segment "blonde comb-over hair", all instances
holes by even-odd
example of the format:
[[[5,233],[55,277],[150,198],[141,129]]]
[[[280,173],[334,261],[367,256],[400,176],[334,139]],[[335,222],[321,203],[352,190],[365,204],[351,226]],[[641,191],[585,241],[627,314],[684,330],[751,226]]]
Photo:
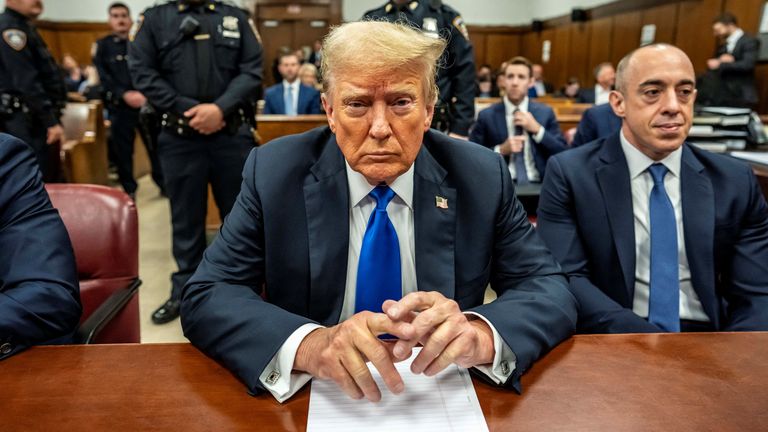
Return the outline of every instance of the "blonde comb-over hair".
[[[385,77],[398,70],[407,70],[423,77],[426,101],[433,105],[437,102],[438,92],[436,81],[438,62],[446,46],[445,40],[428,36],[422,32],[404,23],[392,23],[384,21],[361,21],[343,24],[332,28],[324,40],[321,72],[323,79],[323,92],[329,95],[335,81],[343,75]]]

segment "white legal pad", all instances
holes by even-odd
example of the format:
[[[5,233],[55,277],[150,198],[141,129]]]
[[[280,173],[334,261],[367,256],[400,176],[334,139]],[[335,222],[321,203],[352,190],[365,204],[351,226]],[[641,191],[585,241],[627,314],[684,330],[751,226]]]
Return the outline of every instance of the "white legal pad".
[[[381,377],[372,364],[368,364],[374,378],[382,393],[382,400],[375,404],[365,399],[355,400],[350,398],[332,381],[312,380],[307,427],[307,432],[380,431],[404,431],[417,432],[438,431],[478,431],[487,432],[488,428],[468,372],[453,365],[434,377],[410,373],[410,364],[419,351],[415,350],[411,358],[395,365],[405,382],[405,391],[398,395],[392,394],[386,387]]]

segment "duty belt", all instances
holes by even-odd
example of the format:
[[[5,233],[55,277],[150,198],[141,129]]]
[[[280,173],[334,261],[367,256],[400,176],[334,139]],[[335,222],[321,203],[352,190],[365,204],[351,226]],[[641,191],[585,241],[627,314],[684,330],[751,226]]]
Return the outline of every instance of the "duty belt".
[[[161,126],[170,132],[180,136],[188,137],[202,135],[189,125],[188,118],[173,112],[166,112],[161,115]],[[244,110],[242,108],[224,118],[226,124],[220,132],[224,132],[233,135],[237,133],[240,127],[244,124],[253,125],[246,117]]]

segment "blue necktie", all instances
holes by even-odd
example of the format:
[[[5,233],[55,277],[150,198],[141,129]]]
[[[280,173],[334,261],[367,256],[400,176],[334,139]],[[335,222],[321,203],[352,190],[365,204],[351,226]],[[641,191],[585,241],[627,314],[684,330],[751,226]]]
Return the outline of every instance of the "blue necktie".
[[[387,185],[379,185],[369,193],[377,202],[376,207],[371,214],[363,240],[359,259],[356,288],[355,312],[366,310],[377,312],[382,312],[382,303],[388,299],[399,300],[402,296],[401,268],[399,244],[396,231],[387,214],[386,207],[396,194]]]
[[[286,115],[293,116],[297,115],[296,108],[294,107],[292,91],[293,87],[291,86],[286,86],[286,90],[284,94],[284,98],[285,112]]]
[[[518,153],[514,153],[510,156],[514,158],[516,181],[518,185],[522,185],[530,183],[527,173],[525,162],[525,147],[523,146],[522,150]],[[524,134],[523,128],[520,126],[514,126],[514,136],[523,136]],[[520,110],[516,108],[513,113],[513,123],[514,121],[514,115]]]
[[[677,228],[674,209],[664,187],[664,177],[668,171],[664,165],[656,163],[647,168],[653,179],[654,185],[650,195],[649,207],[650,213],[651,250],[650,255],[650,292],[648,321],[669,332],[680,332],[679,303],[679,280],[678,257]]]

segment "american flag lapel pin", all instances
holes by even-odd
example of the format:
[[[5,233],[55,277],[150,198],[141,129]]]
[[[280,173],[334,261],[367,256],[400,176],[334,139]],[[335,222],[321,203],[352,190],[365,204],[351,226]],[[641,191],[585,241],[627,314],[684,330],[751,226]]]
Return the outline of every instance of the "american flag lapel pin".
[[[448,209],[448,202],[447,198],[439,196],[435,196],[435,204],[437,208],[446,209]]]

